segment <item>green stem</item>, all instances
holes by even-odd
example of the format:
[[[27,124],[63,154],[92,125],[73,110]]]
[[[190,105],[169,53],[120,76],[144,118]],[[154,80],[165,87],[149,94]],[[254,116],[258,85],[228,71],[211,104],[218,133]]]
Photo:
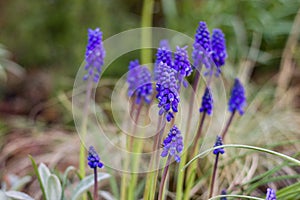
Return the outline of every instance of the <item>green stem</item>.
[[[185,144],[183,145],[187,145],[189,132],[190,132],[191,123],[192,115],[194,104],[196,92],[198,89],[198,88],[200,77],[201,67],[198,72],[198,70],[196,70],[193,84],[192,88],[193,90],[190,98],[189,111],[188,109],[187,127],[185,135]],[[188,154],[188,151],[186,151],[182,154],[181,159],[181,161],[179,165],[178,172],[178,176],[176,190],[176,200],[182,200],[183,192],[184,176],[185,172],[184,171],[180,171],[186,163],[187,158]]]
[[[158,200],[162,200],[163,199],[164,189],[165,182],[167,175],[171,159],[172,158],[170,154],[169,153],[167,160],[166,165],[163,172],[162,177],[162,179],[160,185]]]
[[[152,45],[152,30],[147,28],[143,28],[141,34],[141,49],[142,47],[141,54],[141,63],[145,64],[146,63],[151,63],[152,57],[152,50],[150,49]],[[153,10],[154,0],[144,0],[143,3],[142,18],[141,23],[141,27],[151,27],[152,25]],[[145,49],[145,47],[149,47],[149,49]]]
[[[195,170],[197,166],[197,163],[195,162],[188,168],[186,178],[186,186],[184,195],[184,199],[187,200],[190,198],[190,191],[192,188],[196,174],[195,175]],[[198,145],[199,147],[199,142],[201,135],[204,123],[205,117],[206,117],[206,113],[205,111],[201,117],[198,129],[196,136],[195,141],[193,144],[192,155],[192,157],[196,156],[197,150]]]
[[[151,171],[156,168],[155,167],[157,160],[156,157],[158,153],[155,151],[158,151],[159,141],[162,136],[166,124],[165,119],[165,115],[161,115],[163,116],[159,116],[159,118],[156,133],[157,133],[154,137],[154,139],[152,151],[154,152],[151,157],[150,159],[149,170]],[[150,172],[147,174],[146,183],[144,194],[144,200],[151,200],[151,196],[152,198],[155,194],[155,188],[154,183],[155,185],[156,180],[154,180],[157,172],[155,171],[151,172]],[[161,131],[160,129],[161,127]]]
[[[163,135],[166,125],[166,120],[165,115],[166,114],[162,115],[162,123],[163,123],[162,127],[160,131],[156,136],[155,142],[155,146],[154,163],[154,169],[158,169],[159,165],[160,158],[159,151],[159,146],[162,142],[162,139]],[[150,200],[154,199],[155,195],[156,187],[157,183],[158,175],[159,170],[155,170],[153,174],[151,187],[150,192]]]
[[[180,170],[183,170],[196,160],[201,157],[202,157],[206,155],[210,152],[216,149],[223,148],[241,148],[246,149],[255,150],[266,153],[274,155],[286,160],[287,160],[296,164],[300,166],[300,161],[296,159],[281,153],[267,149],[264,148],[247,145],[233,144],[226,144],[228,145],[223,145],[211,148],[204,151],[193,158]]]
[[[83,111],[82,121],[80,131],[82,137],[81,138],[80,152],[79,159],[79,173],[82,179],[83,178],[85,177],[85,168],[86,154],[86,150],[84,144],[84,142],[86,138],[87,130],[87,126],[89,111],[90,100],[93,87],[93,82],[92,78],[89,78],[87,84],[87,89],[86,94]],[[83,197],[83,200],[87,199],[86,198],[85,194]]]
[[[131,174],[131,180],[129,184],[128,195],[128,199],[134,199],[134,193],[136,185],[138,175],[136,172],[139,162],[140,155],[139,154],[142,148],[142,145],[143,141],[139,139],[134,139],[134,137],[136,134],[137,129],[137,125],[140,115],[142,108],[142,103],[140,103],[138,108],[135,120],[135,122],[131,138],[130,145],[130,149],[132,149],[134,154],[133,157],[132,166],[132,170],[133,174]]]

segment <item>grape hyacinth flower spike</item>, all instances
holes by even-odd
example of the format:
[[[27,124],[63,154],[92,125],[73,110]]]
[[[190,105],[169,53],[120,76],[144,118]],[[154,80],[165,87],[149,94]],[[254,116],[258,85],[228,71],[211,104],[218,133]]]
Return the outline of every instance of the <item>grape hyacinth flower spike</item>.
[[[87,157],[89,167],[92,169],[94,169],[98,167],[99,168],[103,168],[103,166],[104,166],[102,162],[100,162],[100,158],[93,146],[90,146],[89,148],[88,155],[88,159]]]
[[[190,63],[187,50],[187,46],[181,48],[177,46],[176,51],[174,55],[174,62],[172,68],[174,68],[178,73],[178,79],[180,83],[182,82],[185,88],[186,86],[187,88],[187,82],[185,81],[184,80],[185,77],[190,76],[192,72],[192,68]]]
[[[205,92],[202,98],[202,104],[200,110],[199,108],[199,112],[204,112],[208,114],[209,115],[213,114],[212,113],[213,107],[213,101],[211,92],[209,88],[207,87],[206,86]]]
[[[101,67],[103,66],[104,62],[105,52],[102,41],[102,33],[99,28],[94,29],[96,30],[89,29],[88,32],[88,44],[86,48],[85,60],[86,62],[85,69],[88,73],[82,78],[86,80],[90,77],[92,77],[94,82],[98,82],[100,78],[100,74],[102,70]]]
[[[223,145],[222,138],[219,136],[216,137],[216,143],[215,141],[214,147],[222,146]],[[214,149],[213,154],[217,155],[218,154],[224,154],[225,152],[224,148],[217,148],[219,149]]]
[[[276,199],[276,194],[274,190],[270,188],[267,189],[266,200],[276,200],[277,198]]]
[[[97,168],[103,168],[104,166],[102,162],[100,162],[100,158],[93,146],[90,146],[89,148],[88,155],[88,159],[87,157],[89,167],[94,170],[94,200],[98,200],[98,189],[97,172]]]
[[[211,43],[212,53],[212,59],[214,62],[216,66],[216,76],[218,76],[221,72],[221,66],[223,66],[227,57],[226,44],[225,37],[221,29],[214,29],[212,33]]]
[[[211,48],[210,33],[205,22],[201,21],[200,20],[199,25],[196,31],[195,37],[195,41],[193,45],[193,49],[192,56],[194,63],[194,67],[201,69],[201,65],[203,64],[207,67],[205,68],[210,68],[209,59],[210,54],[211,52]]]
[[[237,110],[241,116],[244,112],[244,106],[246,105],[246,101],[245,90],[238,78],[236,78],[232,89],[231,91],[231,95],[228,104],[228,108],[231,113],[231,115],[223,131],[222,136],[223,141],[224,139],[226,134],[234,116]]]
[[[173,117],[174,119],[174,112],[178,112],[178,105],[180,100],[178,90],[178,81],[176,78],[177,71],[172,68],[165,63],[161,63],[158,65],[157,70],[157,78],[156,89],[158,93],[156,96],[159,102],[158,107],[160,108],[159,112],[159,116],[160,115],[166,114],[166,118],[169,123]]]
[[[153,91],[152,86],[151,77],[151,73],[148,69],[148,68],[144,66],[140,66],[139,62],[138,60],[134,60],[129,63],[129,70],[127,78],[127,81],[129,85],[128,92],[128,96],[130,97],[135,96],[136,98],[136,103],[139,104],[143,101],[149,104],[151,100],[151,96]]]
[[[234,85],[231,92],[231,96],[228,104],[229,108],[229,111],[233,113],[236,111],[238,111],[240,115],[243,115],[244,111],[244,106],[246,105],[246,101],[245,90],[243,86],[239,80],[239,79],[236,78],[234,84]]]
[[[174,125],[171,129],[167,136],[163,142],[163,150],[161,154],[161,157],[168,157],[167,160],[166,164],[164,168],[160,185],[159,194],[158,199],[161,200],[163,199],[162,194],[163,196],[164,186],[165,182],[168,171],[169,166],[171,161],[172,156],[178,164],[179,161],[180,163],[180,158],[179,153],[180,155],[183,149],[183,138],[182,138],[180,130],[178,129],[176,125]]]
[[[160,42],[160,46],[157,51],[156,55],[156,59],[154,67],[154,80],[157,81],[159,75],[158,68],[160,64],[160,63],[164,63],[169,66],[171,67],[173,65],[172,60],[172,50],[171,52],[170,47],[167,40],[163,40]]]
[[[183,139],[180,131],[175,124],[171,129],[166,138],[164,139],[163,144],[163,150],[161,154],[162,157],[167,157],[165,156],[169,155],[174,158],[176,162],[180,162],[180,156],[179,156],[183,149]]]

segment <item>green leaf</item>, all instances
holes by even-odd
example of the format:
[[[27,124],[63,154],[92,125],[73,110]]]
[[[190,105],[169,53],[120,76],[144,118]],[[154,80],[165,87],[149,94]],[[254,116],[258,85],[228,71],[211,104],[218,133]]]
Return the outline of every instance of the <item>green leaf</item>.
[[[21,200],[34,200],[33,198],[26,194],[22,192],[14,191],[9,191],[5,192],[6,196],[10,198]]]
[[[70,172],[76,169],[75,167],[71,166],[69,166],[65,171],[63,176],[62,189],[62,199],[64,199],[64,191],[67,183],[67,179],[69,172]]]
[[[81,180],[79,184],[77,186],[74,191],[71,199],[73,200],[77,200],[80,196],[92,186],[94,185],[94,174],[90,175]],[[110,177],[110,175],[106,173],[98,173],[97,176],[97,181],[99,182]]]
[[[41,178],[42,183],[44,187],[45,189],[47,185],[47,181],[50,175],[51,175],[50,171],[47,166],[43,163],[41,163],[38,168],[39,173]]]
[[[31,155],[29,155],[29,157],[32,163],[32,165],[34,169],[34,171],[37,176],[40,186],[41,190],[42,190],[43,198],[45,200],[46,200],[46,195],[45,190],[41,177],[39,173],[38,167],[37,167],[36,163]]]
[[[48,177],[47,182],[46,191],[46,195],[48,200],[60,200],[62,195],[62,189],[61,184],[57,176],[53,174],[52,174]]]

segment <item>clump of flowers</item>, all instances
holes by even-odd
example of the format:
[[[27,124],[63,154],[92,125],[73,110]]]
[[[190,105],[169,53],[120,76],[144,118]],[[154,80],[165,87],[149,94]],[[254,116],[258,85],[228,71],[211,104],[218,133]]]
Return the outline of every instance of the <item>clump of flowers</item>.
[[[161,154],[162,157],[166,157],[168,155],[173,156],[176,162],[180,162],[180,155],[183,149],[183,139],[180,131],[175,124],[171,129],[166,138],[164,139],[163,144],[163,150]]]
[[[174,112],[178,112],[178,105],[180,100],[178,90],[178,82],[176,78],[176,70],[175,70],[166,64],[161,62],[158,66],[157,69],[157,77],[158,79],[156,85],[157,94],[156,97],[159,101],[158,107],[160,108],[159,112],[159,116],[160,115],[166,114],[166,117],[167,121],[171,121],[172,118],[174,118]]]
[[[213,62],[216,66],[216,76],[218,76],[221,72],[221,66],[223,66],[227,57],[226,47],[226,43],[224,33],[219,29],[214,29],[211,37],[209,31],[205,22],[200,21],[195,36],[195,41],[193,45],[193,52],[192,57],[194,61],[194,66],[200,70],[201,70],[201,65],[204,64],[208,70],[205,74],[211,76],[213,72],[214,68],[212,68],[212,66],[211,62]]]
[[[140,66],[140,65],[138,60],[134,60],[129,63],[129,70],[127,78],[127,81],[129,85],[128,92],[128,96],[130,97],[135,96],[136,99],[136,103],[139,104],[143,101],[149,104],[151,100],[151,95],[153,91],[152,87],[151,78],[151,73],[148,68],[144,66]]]
[[[105,52],[102,41],[102,33],[99,28],[94,29],[96,30],[89,29],[88,32],[88,44],[86,48],[85,60],[86,62],[85,69],[88,73],[82,79],[86,80],[90,77],[92,77],[94,82],[98,82],[100,77],[101,69],[104,63]]]
[[[246,105],[246,101],[245,90],[243,86],[239,80],[240,79],[236,78],[234,84],[234,85],[231,92],[231,96],[228,104],[229,108],[229,111],[233,113],[236,111],[238,111],[240,115],[243,115],[244,111],[244,106]]]

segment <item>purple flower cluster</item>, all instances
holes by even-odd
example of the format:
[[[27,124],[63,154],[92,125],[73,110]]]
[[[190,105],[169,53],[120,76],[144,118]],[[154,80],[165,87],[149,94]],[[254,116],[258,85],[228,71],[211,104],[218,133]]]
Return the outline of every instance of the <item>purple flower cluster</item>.
[[[216,76],[217,74],[218,76],[221,72],[221,71],[220,67],[224,65],[227,57],[226,47],[225,38],[223,32],[219,29],[214,29],[212,35],[212,54],[212,58],[217,68]]]
[[[201,112],[205,112],[209,115],[211,115],[213,107],[213,100],[211,92],[209,88],[207,87],[206,86],[205,92],[202,98],[202,104],[200,109],[198,110]]]
[[[166,64],[161,62],[158,66],[157,69],[157,80],[156,87],[157,93],[156,98],[157,98],[159,102],[158,107],[160,108],[159,113],[159,115],[166,114],[166,117],[167,121],[171,121],[172,118],[174,118],[174,112],[178,112],[178,105],[180,100],[178,90],[178,81],[176,77],[177,72]]]
[[[186,51],[187,47],[188,46],[181,48],[177,46],[176,48],[176,52],[174,54],[174,62],[173,59],[173,54],[170,48],[169,44],[167,40],[162,40],[160,43],[160,47],[157,52],[154,73],[154,80],[158,80],[157,68],[160,63],[164,63],[168,65],[170,67],[174,69],[178,72],[177,77],[180,82],[181,83],[185,77],[190,75],[192,72],[192,68],[189,59],[187,49]]]
[[[194,61],[194,65],[196,68],[200,66],[198,65],[204,64],[207,66],[205,67],[209,67],[209,63],[207,59],[206,59],[209,55],[211,51],[210,33],[205,22],[200,21],[199,24],[199,25],[196,31],[195,37],[195,41],[193,45],[193,50],[192,57]]]
[[[86,81],[89,77],[93,77],[94,82],[98,82],[100,78],[101,68],[103,66],[104,62],[105,52],[102,41],[102,33],[99,28],[94,29],[96,30],[89,29],[88,32],[88,43],[86,49],[85,60],[86,62],[85,69],[88,73],[82,78]]]
[[[222,139],[219,135],[218,137],[217,135],[216,140],[214,147],[221,146],[223,145]],[[217,155],[217,154],[221,153],[222,154],[226,153],[225,152],[224,148],[217,148],[219,149],[214,149],[213,154]]]
[[[187,50],[187,46],[181,48],[177,46],[176,51],[174,55],[174,62],[172,67],[178,72],[178,78],[180,82],[183,81],[184,78],[188,76],[192,73],[192,68],[189,59]]]
[[[168,66],[172,66],[172,52],[169,48],[169,46],[164,43],[160,44],[164,46],[161,46],[158,50],[156,54],[156,63],[154,64],[159,65],[162,61],[162,63],[166,63]]]
[[[270,188],[267,189],[266,200],[276,200],[276,194],[274,190]]]
[[[167,40],[163,40],[160,42],[160,46],[157,51],[156,55],[156,59],[154,67],[154,79],[156,82],[158,78],[158,74],[157,69],[160,63],[165,63],[169,66],[173,65],[172,64],[172,52],[171,52],[169,44]]]
[[[135,96],[136,98],[136,103],[138,104],[144,101],[149,104],[151,100],[151,95],[153,91],[152,87],[151,78],[151,74],[147,67],[141,66],[140,65],[138,60],[134,60],[129,63],[129,70],[127,78],[127,81],[129,85],[128,92],[128,96],[130,97]]]
[[[93,169],[98,167],[101,168],[104,166],[103,163],[100,162],[100,158],[97,153],[93,146],[90,146],[89,148],[88,155],[88,159],[87,157],[89,167]]]
[[[174,125],[168,134],[168,136],[164,139],[163,144],[163,150],[161,154],[162,157],[166,157],[169,153],[170,155],[170,156],[174,157],[174,158],[176,162],[180,162],[180,156],[179,156],[183,149],[183,138],[182,138],[180,130],[178,129],[176,125]]]
[[[193,52],[192,57],[194,61],[194,65],[196,68],[200,68],[203,63],[209,71],[205,73],[211,75],[213,71],[213,69],[210,64],[211,60],[215,63],[216,67],[216,76],[218,76],[221,72],[221,71],[220,67],[224,65],[227,57],[226,47],[226,43],[225,38],[223,32],[219,29],[214,29],[211,37],[210,38],[210,33],[205,22],[199,22],[199,25],[195,35],[195,41],[193,45]]]
[[[234,84],[234,85],[231,92],[231,96],[228,104],[230,113],[231,112],[235,112],[236,110],[239,111],[240,115],[243,115],[244,111],[244,106],[246,105],[246,101],[245,90],[243,86],[239,80],[239,79],[236,78]]]

